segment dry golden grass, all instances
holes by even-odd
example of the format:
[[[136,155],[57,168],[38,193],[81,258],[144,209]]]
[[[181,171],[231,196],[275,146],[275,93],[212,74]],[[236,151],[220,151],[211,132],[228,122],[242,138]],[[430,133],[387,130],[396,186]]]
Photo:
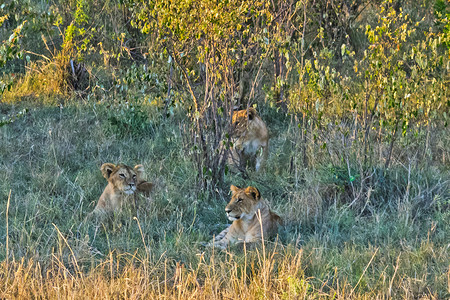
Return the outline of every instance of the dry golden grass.
[[[198,253],[195,265],[187,265],[161,256],[156,262],[149,259],[148,254],[143,255],[111,252],[104,260],[95,267],[87,271],[82,271],[75,260],[65,266],[62,258],[53,255],[51,263],[45,267],[40,263],[32,260],[4,261],[0,264],[0,298],[5,299],[108,299],[112,298],[117,299],[387,299],[392,297],[402,299],[440,299],[437,292],[426,288],[426,277],[410,277],[402,273],[400,266],[409,261],[401,255],[397,257],[393,275],[389,277],[386,273],[374,281],[372,286],[368,285],[365,276],[373,271],[375,258],[380,255],[379,248],[375,248],[367,255],[364,269],[356,284],[352,285],[345,280],[340,280],[338,274],[339,270],[335,267],[335,278],[324,282],[318,278],[305,276],[305,271],[311,258],[306,255],[304,251],[285,248],[272,244],[268,250],[263,247],[251,252],[245,252],[241,255],[232,252],[222,253]],[[448,291],[450,292],[449,269],[445,268],[446,272]],[[364,284],[364,291],[360,291],[359,287]]]
[[[295,253],[282,255],[277,252],[257,253],[257,259],[251,262],[238,263],[230,252],[224,262],[217,266],[213,255],[208,262],[203,255],[199,255],[198,266],[194,269],[178,263],[169,268],[170,263],[166,260],[160,262],[162,269],[150,265],[146,260],[130,254],[117,255],[110,253],[109,258],[88,273],[84,273],[77,270],[70,270],[62,264],[58,258],[54,257],[54,264],[45,271],[40,264],[33,261],[3,262],[0,266],[0,296],[5,299],[15,298],[76,299],[102,299],[117,298],[135,299],[139,298],[148,299],[302,299],[312,298],[359,299],[383,298],[387,296],[381,290],[363,294],[355,293],[355,288],[344,282],[336,284],[337,288],[330,287],[325,284],[313,284],[313,278],[305,278],[302,263],[304,253],[300,250]]]

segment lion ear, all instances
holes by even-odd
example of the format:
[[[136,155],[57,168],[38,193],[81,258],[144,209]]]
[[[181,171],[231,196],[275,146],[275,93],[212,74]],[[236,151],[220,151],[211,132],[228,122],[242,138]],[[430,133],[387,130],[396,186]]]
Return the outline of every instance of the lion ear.
[[[110,163],[104,163],[101,167],[100,169],[104,178],[109,179],[110,176],[116,166],[114,164]]]
[[[138,164],[140,165],[136,165],[134,168],[135,173],[136,172],[138,176],[142,177],[143,176],[145,171],[143,166],[142,164]]]
[[[250,196],[254,198],[255,200],[259,200],[260,198],[260,193],[258,189],[254,187],[250,186],[246,188],[245,193]]]
[[[237,192],[239,189],[239,187],[232,185],[231,184],[230,189],[232,192],[233,193]]]

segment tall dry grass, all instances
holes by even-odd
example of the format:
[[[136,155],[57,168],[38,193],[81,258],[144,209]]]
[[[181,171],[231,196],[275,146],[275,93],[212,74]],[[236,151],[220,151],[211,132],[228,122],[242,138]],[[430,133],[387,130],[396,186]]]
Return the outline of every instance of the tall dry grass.
[[[274,247],[266,252],[260,250],[252,253],[244,252],[242,257],[230,252],[223,254],[214,253],[210,256],[203,253],[198,253],[196,267],[160,257],[155,265],[146,258],[136,254],[110,252],[101,264],[86,272],[65,266],[57,255],[52,258],[53,263],[47,267],[38,262],[22,259],[18,261],[2,262],[0,266],[0,297],[4,299],[29,299],[33,298],[54,299],[229,299],[387,299],[392,297],[402,299],[441,299],[437,292],[424,288],[424,277],[413,278],[400,273],[400,264],[405,263],[401,254],[397,257],[392,276],[384,274],[375,280],[375,285],[367,286],[363,292],[358,288],[366,283],[365,276],[373,271],[375,258],[380,255],[379,248],[373,248],[366,262],[363,273],[355,285],[337,277],[327,281],[305,275],[306,259],[304,250],[298,250]],[[449,273],[447,270],[447,282],[450,291]],[[335,273],[341,272],[336,268]]]

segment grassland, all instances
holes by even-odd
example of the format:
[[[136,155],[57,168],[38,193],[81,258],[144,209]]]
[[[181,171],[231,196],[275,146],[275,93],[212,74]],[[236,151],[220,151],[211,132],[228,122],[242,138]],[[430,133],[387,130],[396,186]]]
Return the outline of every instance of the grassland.
[[[142,118],[138,126],[120,127],[112,116],[115,110],[108,103],[70,102],[62,106],[43,104],[0,104],[1,116],[10,116],[27,107],[25,114],[0,128],[0,299],[21,298],[174,298],[297,299],[301,298],[368,299],[380,298],[413,299],[447,299],[450,295],[450,260],[449,133],[447,127],[439,126],[400,138],[393,151],[393,163],[383,170],[381,160],[374,160],[369,188],[362,199],[353,202],[358,189],[360,160],[356,151],[361,145],[356,143],[350,149],[340,146],[339,133],[332,129],[326,133],[328,146],[308,153],[310,166],[302,166],[298,130],[290,117],[268,106],[258,108],[271,131],[271,150],[266,170],[259,175],[250,171],[247,180],[239,174],[227,173],[224,184],[217,184],[215,191],[198,191],[193,163],[189,156],[189,147],[183,140],[183,125],[188,121],[180,111],[168,119],[151,106],[140,107]],[[223,211],[230,184],[257,186],[276,212],[283,216],[285,223],[277,238],[254,250],[242,252],[233,248],[222,252],[205,249],[201,244],[223,229],[227,221]],[[104,226],[85,221],[85,217],[94,207],[106,183],[99,170],[100,165],[106,162],[133,164],[141,163],[145,166],[148,179],[157,184],[151,202],[142,204],[137,214],[125,212]],[[380,157],[389,146],[388,141],[374,143],[374,157]]]

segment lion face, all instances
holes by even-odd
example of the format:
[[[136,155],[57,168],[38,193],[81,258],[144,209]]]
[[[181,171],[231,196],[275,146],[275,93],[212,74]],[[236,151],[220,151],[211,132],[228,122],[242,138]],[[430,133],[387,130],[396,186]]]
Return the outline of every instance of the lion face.
[[[225,209],[227,216],[230,221],[233,221],[241,219],[251,219],[254,215],[256,211],[256,207],[261,198],[260,193],[257,188],[250,186],[246,188],[241,188],[231,185],[232,197],[229,203]]]
[[[248,114],[246,109],[242,110],[235,111],[233,112],[232,121],[232,135],[236,137],[239,137],[245,135],[245,133],[248,129],[249,123],[251,123],[257,115],[256,111],[253,107],[249,107],[248,110]]]
[[[115,165],[110,163],[106,163],[101,166],[101,171],[103,175],[114,188],[115,189],[120,191],[127,195],[131,195],[136,191],[138,179],[142,175],[143,171],[143,165],[137,165],[133,170],[131,167],[121,164]]]

